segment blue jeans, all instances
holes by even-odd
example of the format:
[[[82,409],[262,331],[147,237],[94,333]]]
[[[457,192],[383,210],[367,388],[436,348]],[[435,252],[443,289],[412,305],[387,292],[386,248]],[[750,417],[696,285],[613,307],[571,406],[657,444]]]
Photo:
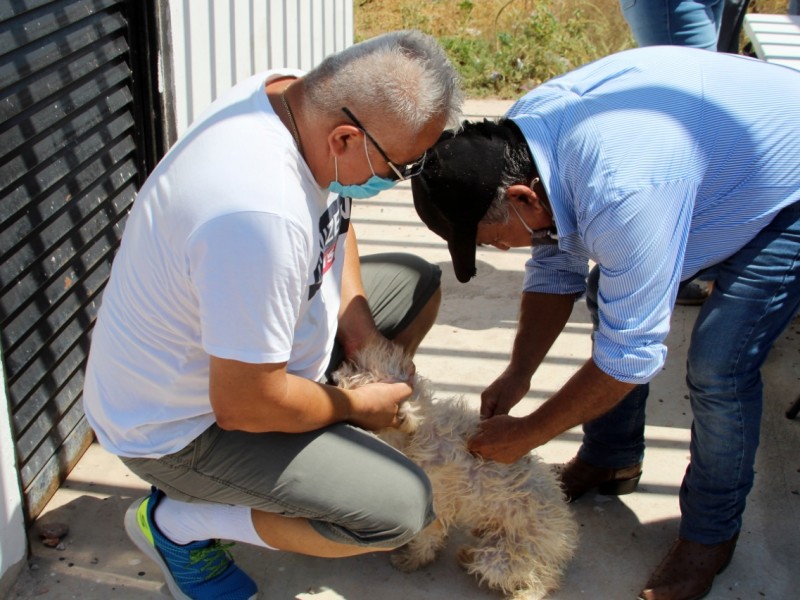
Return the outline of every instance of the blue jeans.
[[[688,46],[712,50],[716,49],[718,36],[725,0],[620,0],[620,5],[624,16],[629,25],[638,46],[667,45]]]
[[[691,459],[680,489],[681,522],[679,535],[683,538],[706,544],[715,544],[729,539],[740,530],[747,496],[753,484],[755,454],[759,441],[762,401],[761,368],[773,344],[800,308],[800,202],[785,209],[751,241],[732,256],[715,266],[715,283],[711,294],[701,308],[693,330],[687,361],[687,382],[693,415],[691,435]],[[578,454],[586,462],[603,467],[618,468],[638,463],[644,455],[644,415],[648,386],[640,385],[606,415],[585,424],[583,444]],[[596,327],[599,270],[594,268],[587,281],[587,303]]]

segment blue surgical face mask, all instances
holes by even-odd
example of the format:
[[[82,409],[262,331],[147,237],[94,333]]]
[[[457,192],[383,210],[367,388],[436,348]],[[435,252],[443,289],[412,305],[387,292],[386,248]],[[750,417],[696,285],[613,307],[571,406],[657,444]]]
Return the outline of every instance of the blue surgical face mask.
[[[364,137],[365,152],[372,175],[365,183],[354,185],[343,185],[338,180],[338,162],[335,156],[335,180],[331,182],[328,188],[331,192],[344,196],[357,199],[362,199],[372,197],[383,191],[387,190],[395,186],[397,181],[376,175],[372,166],[367,149],[366,142],[366,137]]]

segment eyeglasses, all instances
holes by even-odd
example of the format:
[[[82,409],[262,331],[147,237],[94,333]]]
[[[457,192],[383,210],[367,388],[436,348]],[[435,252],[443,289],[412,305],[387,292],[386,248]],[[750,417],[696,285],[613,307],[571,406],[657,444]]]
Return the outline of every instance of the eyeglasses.
[[[406,164],[399,165],[390,160],[388,156],[378,143],[355,116],[346,106],[341,109],[347,116],[365,135],[374,146],[381,156],[392,170],[393,174],[390,178],[396,180],[404,181],[419,174],[422,170],[426,157],[427,151],[418,159]]]

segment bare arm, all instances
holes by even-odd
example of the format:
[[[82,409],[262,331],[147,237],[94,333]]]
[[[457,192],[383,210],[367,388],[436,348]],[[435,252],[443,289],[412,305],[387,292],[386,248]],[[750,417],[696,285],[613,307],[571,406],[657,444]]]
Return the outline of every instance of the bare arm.
[[[218,425],[224,429],[257,432],[277,431],[290,433],[310,431],[336,422],[347,421],[368,429],[397,426],[398,406],[410,396],[412,389],[407,383],[375,383],[351,390],[343,390],[334,386],[321,384],[287,373],[285,364],[251,364],[237,361],[210,357],[210,400]]]
[[[480,430],[469,442],[470,450],[488,459],[508,463],[515,461],[531,450],[547,442],[570,428],[603,415],[620,402],[636,385],[618,381],[605,373],[596,366],[590,358],[581,368],[561,389],[534,412],[523,418],[516,418],[504,415],[482,422]]]
[[[479,431],[469,442],[470,450],[488,459],[504,462],[513,462],[528,452],[573,427],[600,416],[615,406],[635,386],[616,380],[599,369],[591,359],[554,395],[534,412],[523,418],[510,417],[507,413],[529,391],[530,379],[569,319],[574,301],[573,296],[566,296],[526,293],[523,297],[518,328],[510,363],[502,375],[482,393],[481,416],[489,419],[482,422]]]
[[[552,345],[567,323],[574,304],[574,296],[535,293],[525,292],[522,297],[519,321],[510,361],[504,372],[481,394],[481,417],[485,418],[508,413],[530,389],[530,381]]]

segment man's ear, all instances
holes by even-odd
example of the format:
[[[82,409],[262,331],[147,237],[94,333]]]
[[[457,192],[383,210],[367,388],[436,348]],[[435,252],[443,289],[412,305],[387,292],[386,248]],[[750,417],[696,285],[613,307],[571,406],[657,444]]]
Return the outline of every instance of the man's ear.
[[[527,212],[534,218],[539,218],[552,219],[552,216],[546,205],[537,193],[530,186],[523,184],[516,184],[509,187],[507,191],[506,196],[509,202],[514,202],[518,211],[523,212]]]
[[[523,184],[516,184],[509,187],[506,192],[506,196],[509,201],[514,201],[520,204],[528,205],[532,205],[536,199],[536,195],[531,188]]]
[[[347,150],[349,146],[355,143],[363,143],[360,138],[363,134],[357,127],[347,124],[341,124],[336,126],[329,134],[327,140],[333,156],[342,156]]]

